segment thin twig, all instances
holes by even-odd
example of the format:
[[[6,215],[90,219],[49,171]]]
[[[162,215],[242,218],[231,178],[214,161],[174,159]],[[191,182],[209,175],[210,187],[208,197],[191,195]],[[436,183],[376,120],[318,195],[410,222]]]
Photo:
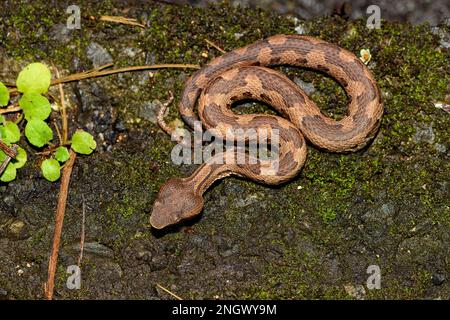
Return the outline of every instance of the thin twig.
[[[161,65],[139,66],[135,66],[119,68],[111,70],[105,70],[101,71],[96,69],[74,74],[51,81],[51,85],[68,82],[81,80],[95,77],[99,77],[107,75],[132,71],[146,70],[151,69],[176,68],[187,69],[185,68],[198,69],[201,67],[199,65],[187,64],[159,64]]]
[[[65,144],[61,144],[51,145],[45,150],[40,152],[36,152],[35,155],[48,155],[52,153],[61,146],[69,146],[70,144],[71,143],[67,143]]]
[[[60,145],[63,145],[63,139],[62,137],[58,126],[56,120],[54,120],[53,123],[54,126],[58,137],[58,139],[60,143]]]
[[[54,235],[53,240],[52,252],[49,260],[48,271],[48,279],[45,285],[45,296],[47,300],[52,300],[53,296],[55,276],[60,242],[67,199],[70,180],[73,167],[76,157],[76,153],[72,150],[70,150],[70,157],[65,166],[63,170],[61,179],[60,190],[56,212],[55,225]]]
[[[136,71],[154,69],[163,69],[167,68],[184,69],[200,69],[200,65],[190,64],[161,64],[153,65],[135,66],[119,68],[111,70],[101,70],[112,65],[109,64],[95,69],[73,74],[63,77],[57,79],[53,79],[50,84],[52,86],[60,83],[64,83],[98,77],[114,74],[127,72],[132,71]],[[17,88],[11,88],[8,92],[13,93],[17,91]]]
[[[102,21],[112,22],[130,25],[142,27],[140,28],[146,28],[145,25],[141,24],[142,23],[137,22],[137,20],[132,18],[128,18],[121,16],[101,16],[99,20]]]
[[[14,145],[12,148],[10,147],[6,144],[0,140],[0,149],[3,150],[6,155],[12,158],[13,158],[17,156],[17,152],[14,149]]]
[[[162,286],[160,284],[156,283],[157,287],[158,287],[167,293],[174,297],[178,300],[183,300],[182,298],[175,294],[170,291]]]
[[[0,149],[2,149],[5,153],[7,155],[4,161],[0,165],[0,175],[1,175],[8,165],[12,158],[14,158],[17,154],[17,152],[18,146],[14,144],[11,148],[10,148],[2,142],[0,140]]]
[[[21,111],[22,110],[20,106],[12,106],[14,107],[3,108],[5,109],[0,109],[0,114],[10,113],[15,112]]]
[[[213,42],[207,39],[205,39],[205,42],[212,46],[213,47],[217,50],[221,52],[222,53],[226,53],[226,51]]]
[[[85,210],[86,212],[85,203],[85,199],[83,194],[82,197],[82,221],[81,228],[80,247],[80,251],[77,264],[79,268],[81,267],[81,263],[83,256],[84,247],[85,237]]]
[[[65,98],[64,91],[61,83],[58,84],[59,88],[61,105],[60,112],[61,110],[62,122],[62,140],[61,144],[65,144],[67,142],[68,134],[68,120],[66,110]],[[60,77],[58,69],[54,66],[56,73],[57,79],[61,78]]]

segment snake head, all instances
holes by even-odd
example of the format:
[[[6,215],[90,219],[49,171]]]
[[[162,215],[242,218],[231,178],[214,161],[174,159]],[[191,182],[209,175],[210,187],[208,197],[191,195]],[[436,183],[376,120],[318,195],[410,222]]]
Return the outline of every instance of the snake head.
[[[154,228],[159,229],[172,225],[184,220],[193,218],[201,212],[203,208],[203,197],[195,194],[192,186],[186,183],[184,179],[171,179],[162,186],[155,200],[150,218],[150,223]]]

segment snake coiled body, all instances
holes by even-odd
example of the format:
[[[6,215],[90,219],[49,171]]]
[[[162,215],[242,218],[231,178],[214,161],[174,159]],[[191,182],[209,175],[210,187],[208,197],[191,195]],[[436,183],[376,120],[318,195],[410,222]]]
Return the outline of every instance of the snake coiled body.
[[[232,174],[245,177],[261,183],[270,184],[279,184],[287,181],[299,173],[304,163],[306,156],[306,146],[304,137],[311,143],[319,148],[334,152],[352,151],[362,148],[375,134],[379,126],[383,110],[379,89],[370,71],[354,54],[333,44],[312,37],[291,35],[277,35],[227,53],[215,59],[193,75],[187,82],[180,102],[180,112],[184,121],[192,128],[199,117],[205,128],[214,130],[220,136],[225,137],[228,130],[252,129],[263,135],[269,135],[276,129],[279,134],[279,157],[276,170],[270,165],[260,161],[244,164],[231,163],[217,164],[213,161],[208,161],[203,164],[188,178],[171,179],[162,186],[155,201],[150,221],[152,226],[159,229],[193,217],[200,213],[203,207],[203,193],[214,181]],[[326,73],[337,80],[345,90],[350,100],[347,116],[338,121],[326,117],[312,100],[294,83],[282,74],[266,67],[275,65],[288,65],[313,69]],[[263,102],[275,108],[284,118],[277,116],[257,114],[237,115],[231,111],[232,104],[238,100],[250,99]],[[225,158],[232,155],[233,151],[226,151],[213,157]],[[198,117],[193,111],[198,101]]]

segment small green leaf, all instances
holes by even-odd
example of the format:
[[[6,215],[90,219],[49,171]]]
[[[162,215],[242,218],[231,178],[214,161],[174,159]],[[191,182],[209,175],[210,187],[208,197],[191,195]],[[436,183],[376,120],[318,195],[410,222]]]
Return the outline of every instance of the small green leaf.
[[[11,163],[9,163],[5,170],[0,177],[0,181],[5,182],[9,182],[15,179],[16,177],[17,172],[15,166]]]
[[[16,169],[22,168],[25,164],[27,160],[27,154],[25,150],[23,148],[19,147],[18,147],[17,151],[18,153],[16,157],[12,160],[12,164],[14,165]]]
[[[25,128],[25,136],[29,139],[30,143],[37,147],[41,147],[48,143],[48,142],[52,140],[53,136],[53,132],[47,124],[47,123],[42,120],[38,119],[31,119],[27,124]]]
[[[16,81],[16,85],[19,92],[26,93],[35,93],[39,94],[47,92],[50,85],[51,77],[50,71],[46,65],[41,63],[32,63],[28,65],[20,72]]]
[[[58,161],[52,158],[43,161],[41,165],[41,170],[44,177],[46,179],[52,182],[57,181],[60,177],[60,165]]]
[[[0,114],[0,124],[3,124],[6,120],[3,115]]]
[[[55,158],[60,162],[64,162],[68,160],[70,156],[68,149],[65,147],[61,146],[57,148],[54,154]]]
[[[81,154],[91,154],[96,147],[96,143],[92,135],[82,130],[77,130],[72,137],[72,144],[71,146],[74,151]]]
[[[9,102],[10,98],[9,92],[6,86],[1,82],[0,83],[0,107],[7,106]]]
[[[47,119],[51,112],[51,107],[50,103],[47,98],[39,94],[33,93],[28,93],[23,95],[19,101],[19,105],[23,110],[26,120],[30,120],[34,118],[38,119],[43,120]]]
[[[0,150],[0,164],[5,160],[7,156],[4,152],[5,151]]]
[[[0,126],[0,137],[5,141],[9,143],[14,143],[20,140],[20,131],[16,123],[15,123],[11,121],[5,121],[3,126]]]

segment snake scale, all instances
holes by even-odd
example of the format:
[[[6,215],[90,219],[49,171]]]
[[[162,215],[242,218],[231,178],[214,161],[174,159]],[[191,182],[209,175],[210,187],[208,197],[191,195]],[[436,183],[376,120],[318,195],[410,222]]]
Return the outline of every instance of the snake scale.
[[[276,35],[235,50],[214,59],[187,80],[180,104],[180,112],[184,121],[192,128],[199,117],[205,129],[213,129],[224,137],[228,129],[253,129],[259,132],[264,128],[269,130],[277,129],[279,133],[279,159],[277,171],[261,162],[244,164],[231,163],[217,164],[208,161],[202,164],[190,177],[171,179],[162,186],[155,200],[150,220],[151,225],[157,230],[194,217],[202,211],[204,201],[202,195],[214,181],[230,175],[246,177],[254,181],[271,185],[281,184],[296,176],[304,164],[306,156],[305,138],[314,145],[322,149],[333,152],[344,152],[357,150],[363,147],[374,137],[380,124],[383,111],[383,107],[379,90],[373,76],[366,66],[352,53],[333,44],[312,37],[295,35]],[[348,115],[338,121],[326,117],[312,100],[294,83],[284,75],[267,67],[276,65],[286,65],[308,68],[325,73],[336,79],[346,92],[349,99]],[[236,115],[231,109],[234,102],[249,99],[263,102],[271,106],[283,117],[263,114],[252,114]],[[227,157],[227,150],[213,157]],[[198,117],[193,110],[198,101]]]

